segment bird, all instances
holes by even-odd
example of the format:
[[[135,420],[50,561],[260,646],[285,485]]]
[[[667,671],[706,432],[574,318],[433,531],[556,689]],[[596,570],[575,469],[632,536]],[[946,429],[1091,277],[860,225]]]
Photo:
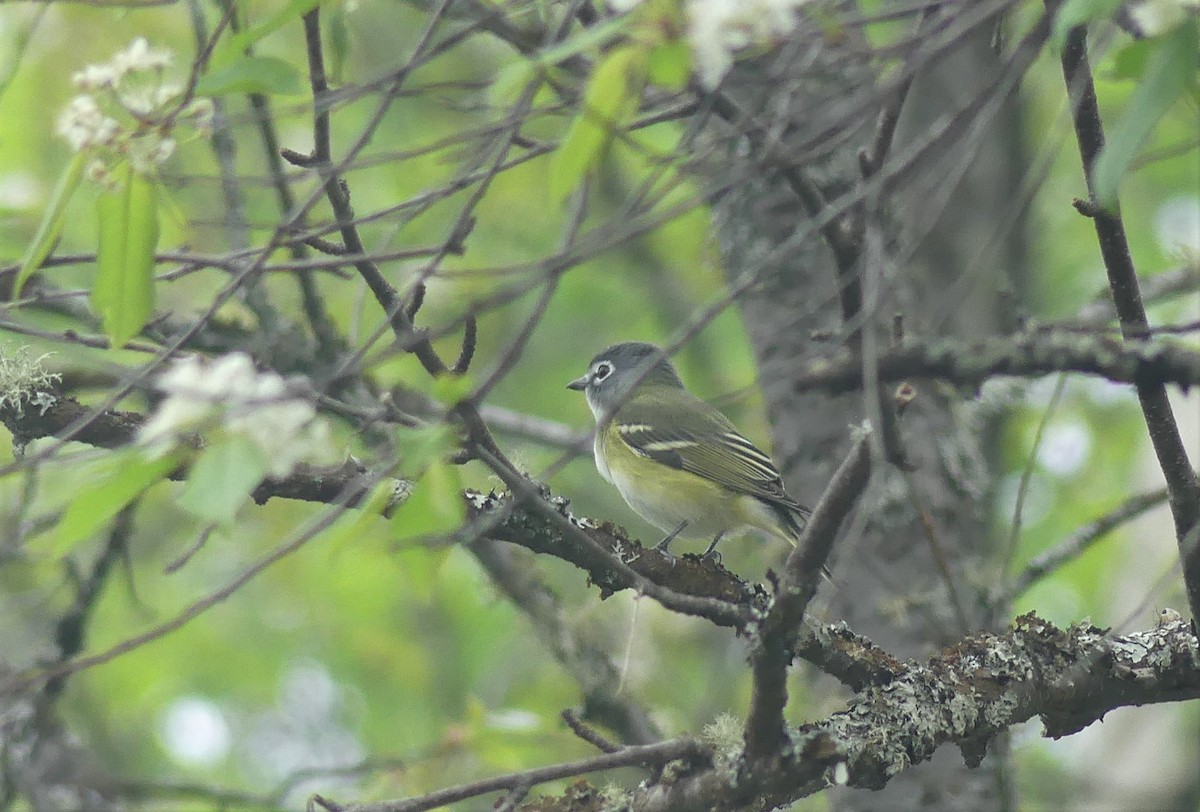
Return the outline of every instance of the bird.
[[[597,424],[593,448],[598,473],[615,486],[631,509],[667,535],[655,547],[673,560],[668,546],[677,537],[703,539],[710,541],[701,558],[720,557],[715,548],[724,537],[751,532],[784,540],[794,546],[811,511],[787,494],[774,461],[745,437],[719,410],[687,391],[677,371],[661,348],[649,342],[631,341],[611,345],[593,357],[585,374],[566,385],[570,389],[583,392]]]

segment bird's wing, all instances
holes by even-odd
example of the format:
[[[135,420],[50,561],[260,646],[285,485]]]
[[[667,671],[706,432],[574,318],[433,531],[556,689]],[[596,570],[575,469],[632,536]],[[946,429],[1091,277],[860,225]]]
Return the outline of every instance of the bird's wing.
[[[619,410],[615,419],[618,437],[635,452],[670,467],[687,471],[723,485],[737,492],[753,496],[804,516],[810,512],[789,496],[784,489],[779,472],[770,458],[745,437],[717,410],[700,400],[687,395],[682,399],[675,393],[672,408],[673,425],[669,429],[653,423],[650,413],[659,411],[650,404],[641,404],[635,398]]]

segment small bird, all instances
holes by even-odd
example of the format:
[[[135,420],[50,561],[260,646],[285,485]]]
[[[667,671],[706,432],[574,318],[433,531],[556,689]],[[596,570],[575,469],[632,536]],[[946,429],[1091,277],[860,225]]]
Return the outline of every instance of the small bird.
[[[616,487],[630,507],[644,519],[669,534],[655,547],[670,556],[669,543],[678,536],[710,540],[703,557],[714,556],[717,544],[726,536],[753,530],[794,544],[810,511],[787,495],[773,460],[742,435],[721,412],[686,390],[673,365],[656,345],[642,342],[624,342],[608,347],[593,358],[585,375],[568,383],[570,389],[583,391],[597,424],[594,446],[595,461],[601,475]]]

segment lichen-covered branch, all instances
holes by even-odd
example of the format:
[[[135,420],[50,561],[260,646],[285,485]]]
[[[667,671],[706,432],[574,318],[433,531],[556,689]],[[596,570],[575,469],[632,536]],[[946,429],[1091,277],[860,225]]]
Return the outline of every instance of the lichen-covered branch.
[[[324,798],[317,803],[324,809],[360,812],[409,812],[494,792],[631,763],[651,763],[642,754],[680,759],[622,798],[618,807],[629,812],[694,812],[701,809],[720,809],[726,812],[758,812],[773,809],[837,784],[878,790],[900,773],[928,759],[943,744],[957,744],[969,766],[977,766],[995,737],[1013,725],[1037,716],[1043,720],[1046,736],[1059,737],[1076,732],[1118,707],[1200,698],[1200,648],[1188,625],[1175,613],[1166,613],[1157,628],[1114,638],[1086,623],[1062,630],[1030,613],[1003,634],[979,633],[938,654],[923,664],[909,663],[885,684],[866,688],[844,710],[819,721],[788,730],[777,751],[776,770],[749,770],[738,736],[710,742],[704,747],[685,737],[649,747],[623,748],[580,762],[533,769],[445,789],[414,798],[345,807]],[[544,812],[594,812],[601,794],[581,781],[559,796],[538,798],[526,807]]]
[[[1122,341],[1100,336],[1033,331],[1027,333],[974,340],[952,339],[910,340],[878,354],[878,378],[882,382],[910,379],[938,379],[965,386],[977,386],[990,378],[1002,376],[1037,377],[1059,372],[1076,372],[1103,377],[1115,382],[1135,384],[1152,381],[1186,388],[1200,383],[1200,352],[1164,341]],[[841,392],[862,386],[862,361],[849,352],[843,352],[811,363],[794,376],[796,391],[821,390]]]
[[[920,665],[914,664],[885,685],[866,689],[847,709],[824,720],[791,729],[774,773],[759,772],[754,781],[746,781],[738,754],[714,753],[715,764],[729,766],[684,776],[677,781],[646,786],[634,793],[629,808],[638,812],[680,812],[704,808],[753,811],[773,809],[837,783],[868,789],[880,789],[899,773],[927,759],[943,744],[957,744],[969,765],[978,765],[995,736],[1012,726],[1037,716],[1042,719],[1047,737],[1071,735],[1116,708],[1200,698],[1200,647],[1187,624],[1174,615],[1154,629],[1114,638],[1086,623],[1062,630],[1030,613],[1019,619],[1014,627],[1001,635],[984,633],[968,638]],[[540,810],[569,810],[583,807],[542,803]]]

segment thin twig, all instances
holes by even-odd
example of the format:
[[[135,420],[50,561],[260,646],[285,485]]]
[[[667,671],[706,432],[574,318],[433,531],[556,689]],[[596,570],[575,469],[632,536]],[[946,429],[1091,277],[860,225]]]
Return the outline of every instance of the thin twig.
[[[854,441],[848,454],[834,474],[812,513],[801,537],[785,562],[783,575],[776,589],[773,604],[762,621],[750,655],[753,683],[749,710],[744,728],[747,760],[755,771],[770,770],[785,738],[784,710],[787,700],[786,673],[794,654],[789,644],[793,630],[799,626],[809,603],[815,594],[822,570],[843,522],[863,493],[870,475],[871,461],[869,433],[865,432]]]
[[[678,759],[705,760],[709,758],[708,750],[693,738],[682,737],[654,744],[626,747],[615,753],[606,753],[577,761],[558,764],[490,778],[442,790],[412,799],[331,807],[349,812],[422,812],[500,790],[510,790],[523,786],[531,786],[568,777],[620,767],[637,766],[659,766]]]
[[[1035,558],[1005,587],[1003,598],[996,603],[1009,604],[1032,586],[1064,565],[1074,560],[1115,529],[1167,501],[1168,491],[1164,488],[1133,497],[1115,509],[1078,529]]]
[[[1148,378],[1136,381],[1138,396],[1154,450],[1167,483],[1189,605],[1193,618],[1200,623],[1200,549],[1185,550],[1184,540],[1200,521],[1200,482],[1190,461],[1171,407],[1164,381]],[[1087,53],[1086,27],[1078,26],[1069,31],[1061,54],[1062,69],[1074,112],[1073,121],[1090,199],[1095,202],[1094,167],[1104,145],[1103,127]],[[1131,339],[1145,332],[1149,326],[1136,271],[1119,209],[1115,207],[1111,212],[1097,207],[1092,220],[1123,335]]]

